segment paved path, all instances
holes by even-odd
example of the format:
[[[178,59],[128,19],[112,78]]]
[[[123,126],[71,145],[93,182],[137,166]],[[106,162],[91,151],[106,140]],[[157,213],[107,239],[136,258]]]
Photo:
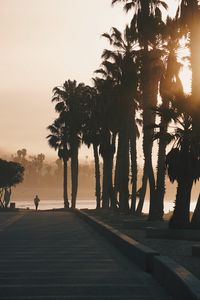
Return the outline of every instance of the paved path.
[[[0,299],[33,299],[37,300],[66,299],[85,300],[96,299],[100,300],[109,299],[116,299],[126,300],[130,299],[145,300],[166,300],[170,299],[150,275],[143,272],[124,257],[111,245],[91,227],[72,213],[64,212],[29,212],[25,214],[18,213],[18,217],[14,216],[8,221],[0,222]]]

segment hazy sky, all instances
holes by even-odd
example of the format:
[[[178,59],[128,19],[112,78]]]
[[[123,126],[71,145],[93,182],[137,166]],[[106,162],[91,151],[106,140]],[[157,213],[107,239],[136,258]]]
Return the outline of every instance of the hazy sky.
[[[111,0],[0,0],[0,36],[1,40],[0,69],[0,150],[8,151],[13,153],[22,148],[26,148],[29,153],[44,153],[53,156],[54,152],[48,146],[45,138],[48,133],[45,128],[54,120],[54,106],[51,102],[52,88],[57,85],[61,85],[66,79],[75,79],[79,82],[91,83],[90,79],[93,75],[93,71],[99,67],[102,50],[108,46],[107,42],[100,36],[104,32],[108,32],[112,26],[122,29],[131,17],[123,12],[121,4],[111,8]],[[82,158],[86,153],[82,151]]]

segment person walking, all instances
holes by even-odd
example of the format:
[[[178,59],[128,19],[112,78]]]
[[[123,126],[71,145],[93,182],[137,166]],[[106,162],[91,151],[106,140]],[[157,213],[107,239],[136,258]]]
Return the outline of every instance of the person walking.
[[[37,211],[39,204],[40,200],[37,194],[34,199],[34,202],[36,211]]]

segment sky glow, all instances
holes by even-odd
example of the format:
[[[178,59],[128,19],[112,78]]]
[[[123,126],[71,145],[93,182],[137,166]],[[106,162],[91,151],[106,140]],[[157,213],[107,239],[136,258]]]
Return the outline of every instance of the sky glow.
[[[56,157],[54,151],[49,148],[45,138],[48,133],[46,128],[55,118],[54,107],[51,101],[53,87],[60,85],[67,79],[75,79],[79,82],[91,84],[90,79],[94,76],[93,71],[98,68],[101,62],[101,56],[103,49],[109,45],[100,35],[104,32],[108,32],[113,25],[122,30],[132,16],[124,14],[121,4],[111,8],[111,0],[81,0],[77,1],[65,0],[0,0],[0,25],[1,49],[0,64],[1,68],[0,79],[0,101],[1,105],[0,116],[1,139],[0,150],[7,152],[15,153],[20,148],[26,148],[29,154],[41,153]],[[171,12],[175,11],[177,1],[173,1],[174,5],[170,6]],[[81,151],[81,158],[85,158],[87,152]]]

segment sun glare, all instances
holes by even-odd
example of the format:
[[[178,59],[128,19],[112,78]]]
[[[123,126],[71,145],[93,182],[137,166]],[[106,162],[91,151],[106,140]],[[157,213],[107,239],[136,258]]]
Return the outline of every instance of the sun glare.
[[[187,38],[183,37],[180,41],[178,50],[177,51],[177,57],[178,63],[179,61],[182,66],[180,72],[180,78],[182,82],[184,91],[187,94],[191,94],[192,76],[192,72],[190,68],[190,58],[189,60],[190,54],[190,50],[188,46],[188,42]]]
[[[180,78],[182,82],[184,91],[187,94],[191,94],[192,73],[188,66],[183,66],[180,72]]]

